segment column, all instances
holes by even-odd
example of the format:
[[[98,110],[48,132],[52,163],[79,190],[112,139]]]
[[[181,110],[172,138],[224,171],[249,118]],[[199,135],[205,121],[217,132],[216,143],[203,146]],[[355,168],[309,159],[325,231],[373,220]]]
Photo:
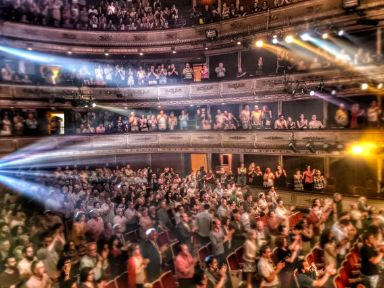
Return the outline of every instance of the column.
[[[277,110],[277,115],[279,115],[283,114],[282,107],[282,101],[280,100],[276,103],[278,104],[277,108],[278,112]]]
[[[284,168],[283,163],[283,155],[281,154],[279,155],[278,156],[278,164],[282,166],[282,168]]]
[[[240,0],[236,0],[236,2],[235,6],[238,11],[240,4]]]
[[[380,56],[382,55],[382,28],[380,27],[377,28],[376,39],[376,56]],[[381,57],[377,57],[379,58]]]
[[[328,115],[328,102],[323,100],[323,123],[324,127],[327,127]]]
[[[218,8],[218,12],[221,16],[222,5],[222,1],[220,0],[217,1]]]
[[[245,165],[244,158],[245,160],[244,155],[242,152],[240,155],[239,153],[240,163],[244,163]]]
[[[212,169],[212,153],[207,153],[207,164],[208,170]]]
[[[384,159],[382,157],[378,157],[377,162],[377,193],[381,193],[381,182],[383,181],[382,177],[383,167],[383,161]]]
[[[324,168],[323,175],[325,178],[329,178],[330,176],[329,169],[330,161],[329,157],[325,156],[323,160],[324,160]]]
[[[241,59],[242,53],[241,51],[238,51],[238,56],[237,54],[238,58],[238,68],[241,67],[242,69],[242,63]]]

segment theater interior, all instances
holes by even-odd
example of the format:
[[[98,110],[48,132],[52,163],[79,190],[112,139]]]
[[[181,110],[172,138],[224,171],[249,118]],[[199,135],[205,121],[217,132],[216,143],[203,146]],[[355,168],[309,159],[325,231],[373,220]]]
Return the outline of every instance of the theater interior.
[[[375,0],[0,0],[0,288],[252,288],[308,288],[312,287],[361,288],[384,288],[384,48],[384,1]]]

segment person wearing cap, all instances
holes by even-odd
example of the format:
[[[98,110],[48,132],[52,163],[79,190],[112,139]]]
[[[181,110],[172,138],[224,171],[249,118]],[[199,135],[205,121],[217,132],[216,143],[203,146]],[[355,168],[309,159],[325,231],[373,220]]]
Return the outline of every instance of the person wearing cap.
[[[143,257],[149,259],[150,261],[147,266],[147,273],[149,282],[153,282],[155,280],[160,276],[161,272],[161,268],[163,260],[162,255],[162,247],[159,247],[157,243],[158,235],[157,231],[153,228],[151,228],[146,231],[147,239],[143,244],[141,248],[142,253]]]

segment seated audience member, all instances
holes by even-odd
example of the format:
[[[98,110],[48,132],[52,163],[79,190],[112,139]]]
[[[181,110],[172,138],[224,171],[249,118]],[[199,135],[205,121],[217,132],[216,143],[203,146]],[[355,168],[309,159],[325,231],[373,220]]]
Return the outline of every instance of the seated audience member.
[[[215,69],[216,77],[219,79],[221,79],[225,78],[226,74],[226,68],[225,68],[223,63],[221,61]]]
[[[317,120],[317,116],[316,115],[312,115],[311,120],[310,122],[309,120],[308,127],[310,129],[319,129],[324,128],[324,127],[321,121]]]

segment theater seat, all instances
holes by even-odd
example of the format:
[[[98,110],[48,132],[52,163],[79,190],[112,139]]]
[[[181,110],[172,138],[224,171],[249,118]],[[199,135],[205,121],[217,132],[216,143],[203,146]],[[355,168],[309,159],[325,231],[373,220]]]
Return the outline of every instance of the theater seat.
[[[175,258],[180,251],[180,242],[177,241],[177,242],[172,243],[171,245],[172,257]]]
[[[166,232],[168,239],[169,243],[173,243],[178,241],[177,237],[174,234],[171,230],[167,230],[164,232]]]
[[[172,273],[172,271],[169,271],[165,273],[160,277],[160,279],[162,287],[167,288],[177,288],[178,286],[175,278]]]
[[[153,288],[166,288],[164,287],[163,287],[160,279],[156,280],[156,281],[151,283],[152,287]]]
[[[240,270],[241,268],[240,264],[235,253],[232,253],[227,256],[227,263],[230,270]]]
[[[245,247],[242,246],[238,247],[235,251],[235,252],[237,259],[238,263],[242,266],[243,262],[243,258],[244,248]]]
[[[358,277],[360,274],[360,270],[353,267],[352,263],[347,259],[343,262],[342,266],[348,275],[348,276],[353,278],[354,277]]]
[[[346,286],[344,286],[344,284],[341,278],[339,277],[341,276],[338,276],[334,278],[334,287],[337,288],[346,288]]]
[[[230,279],[233,288],[234,287],[239,287],[239,284],[242,278],[241,273],[242,272],[240,264],[237,259],[236,253],[233,252],[227,256],[227,264],[229,269]]]
[[[123,288],[127,287],[128,283],[128,274],[129,273],[125,272],[121,274],[115,278],[115,280],[116,288]]]
[[[314,262],[315,263],[317,268],[321,268],[324,267],[324,253],[323,249],[319,248],[320,247],[316,247],[312,249],[312,253]]]
[[[127,241],[131,242],[132,243],[137,243],[139,242],[137,236],[136,231],[132,231],[130,232],[129,232],[124,235],[124,239]]]
[[[311,253],[309,254],[308,254],[306,258],[307,262],[311,265],[314,261],[313,255]]]
[[[198,250],[198,256],[202,267],[205,267],[205,261],[206,257],[210,256],[211,254],[209,250],[207,245],[202,247]]]
[[[160,247],[164,245],[169,245],[170,243],[166,232],[162,232],[158,234],[158,238],[157,243],[159,246]]]
[[[107,282],[104,287],[107,288],[116,288],[116,285],[115,280],[110,280],[112,281]]]
[[[345,286],[345,287],[349,287],[354,286],[362,280],[358,277],[350,277],[347,272],[344,268],[341,268],[339,271],[339,275],[342,280],[342,281]]]

